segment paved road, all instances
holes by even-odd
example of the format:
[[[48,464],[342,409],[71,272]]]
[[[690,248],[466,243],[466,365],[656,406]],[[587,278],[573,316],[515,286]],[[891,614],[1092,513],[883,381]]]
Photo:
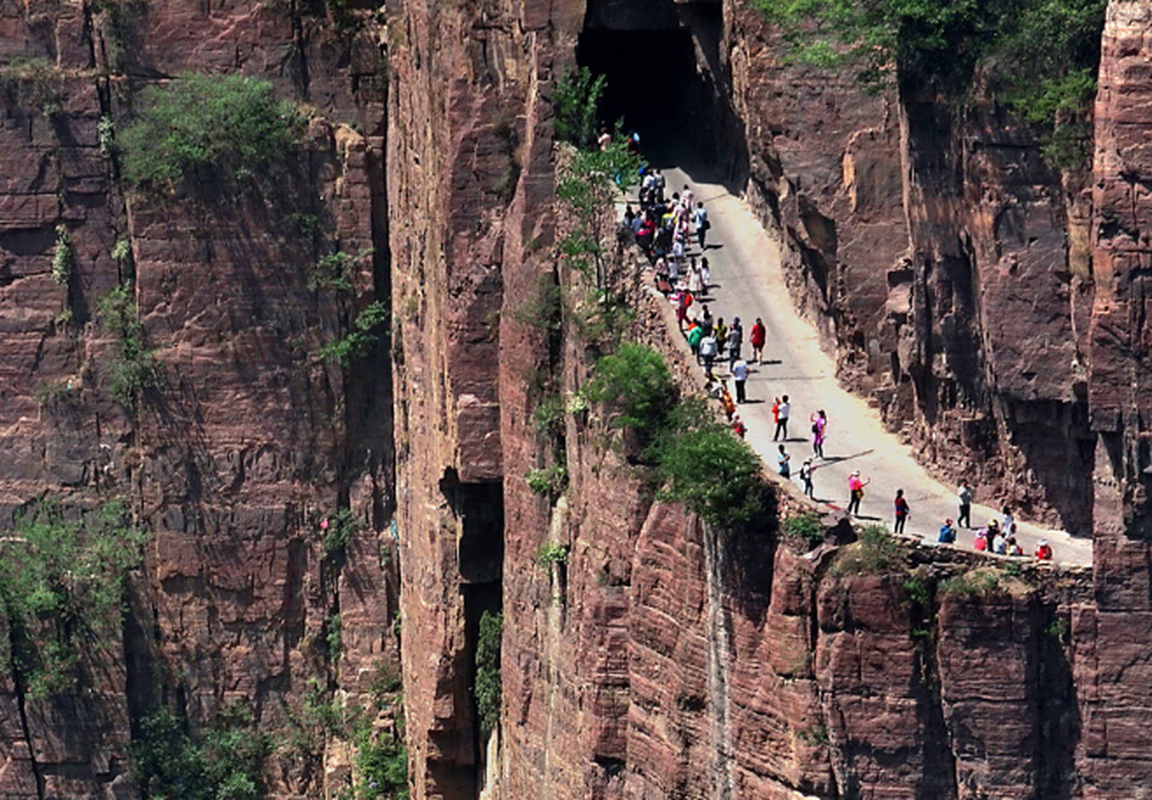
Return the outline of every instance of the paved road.
[[[795,475],[804,459],[812,454],[809,414],[824,408],[829,419],[824,461],[813,474],[816,498],[827,506],[842,508],[848,503],[847,477],[854,468],[871,479],[862,504],[862,519],[892,524],[891,504],[896,488],[904,488],[911,510],[906,532],[934,542],[942,520],[957,517],[954,489],[935,480],[912,458],[910,449],[883,428],[878,411],[837,384],[834,361],[820,349],[815,328],[799,316],[790,301],[784,281],[779,246],[754,217],[747,205],[721,185],[697,179],[682,169],[664,169],[670,191],[690,183],[698,199],[705,201],[713,226],[709,233],[709,257],[714,285],[709,305],[714,317],[741,318],[746,338],[757,315],[763,319],[768,332],[764,366],[753,365],[747,386],[749,402],[738,409],[749,429],[748,441],[775,472],[777,445],[772,442],[774,426],[771,410],[773,397],[788,394],[793,404],[787,447]],[[1052,544],[1056,563],[1091,564],[1092,541],[1019,521],[1018,540],[1029,555],[1041,536]],[[978,527],[998,515],[990,508],[974,504],[971,518]],[[971,550],[973,534],[960,530],[958,546]],[[750,346],[745,342],[744,356],[750,358]]]

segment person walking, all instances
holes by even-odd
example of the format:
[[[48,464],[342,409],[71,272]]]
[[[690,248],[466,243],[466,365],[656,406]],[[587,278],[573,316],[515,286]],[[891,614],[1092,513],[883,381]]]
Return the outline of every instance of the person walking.
[[[847,510],[848,515],[859,515],[860,504],[864,495],[864,487],[870,483],[871,479],[862,479],[861,474],[859,470],[854,470],[851,474],[848,483],[850,494],[850,498]]]
[[[808,458],[803,463],[799,472],[799,476],[803,484],[803,491],[806,496],[814,499],[814,491],[812,477],[813,466],[812,465],[812,459]]]
[[[786,452],[784,444],[780,444],[778,448],[777,463],[778,461],[778,474],[782,477],[786,479],[790,478],[790,455]]]
[[[894,514],[895,518],[894,529],[894,533],[904,533],[906,520],[910,513],[909,504],[905,498],[903,489],[897,489],[894,501]]]
[[[746,402],[746,383],[748,372],[748,364],[741,358],[737,358],[732,367],[732,374],[734,381],[736,392],[736,402],[742,404]]]
[[[763,351],[766,341],[766,329],[761,318],[758,317],[750,333],[750,341],[752,349],[752,360],[759,364],[763,364]]]
[[[827,419],[825,411],[821,409],[810,417],[812,423],[813,445],[814,456],[824,460],[823,446],[826,434]]]
[[[699,357],[707,373],[711,374],[713,367],[713,363],[717,354],[717,343],[715,337],[706,330],[699,344]]]
[[[687,335],[687,341],[691,351],[698,363],[701,363],[700,354],[700,347],[704,334],[703,328],[694,319],[689,321],[689,325]]]
[[[706,210],[702,201],[698,202],[693,213],[693,220],[696,227],[695,229],[700,249],[704,251],[706,247],[706,239],[707,233],[711,226]]]
[[[740,358],[740,353],[743,340],[743,330],[741,326],[739,317],[735,317],[728,332],[729,362],[730,373],[736,360]]]
[[[711,275],[709,262],[707,257],[701,257],[701,275],[704,287],[704,293],[707,294],[711,284]]]
[[[714,328],[714,335],[718,344],[717,353],[718,357],[722,353],[727,341],[728,330],[723,318],[717,318]]]
[[[973,493],[966,479],[961,479],[957,492],[957,496],[959,511],[957,522],[957,526],[963,525],[967,529],[971,529],[971,506],[973,499]]]
[[[787,426],[790,413],[790,404],[788,395],[783,395],[782,399],[777,399],[773,410],[776,420],[776,428],[774,434],[773,441],[780,439],[787,441],[788,435]]]

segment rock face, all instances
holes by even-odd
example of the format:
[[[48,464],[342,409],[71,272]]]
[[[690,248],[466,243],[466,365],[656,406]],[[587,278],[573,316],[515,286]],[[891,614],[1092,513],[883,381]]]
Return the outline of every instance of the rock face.
[[[787,250],[792,296],[821,329],[825,346],[837,355],[842,381],[875,399],[890,427],[910,437],[922,457],[951,480],[969,476],[985,500],[997,499],[1086,536],[1091,529],[1092,436],[1087,425],[1084,337],[1089,201],[1079,178],[1064,180],[1040,158],[1039,143],[1021,122],[980,104],[961,118],[934,97],[901,96],[895,89],[865,94],[851,75],[787,63],[788,44],[745,3],[725,4],[727,48],[734,105],[745,122],[751,165],[747,192],[768,226],[777,229]]]
[[[386,348],[380,347],[353,372],[324,364],[316,357],[321,346],[344,333],[359,307],[388,294],[387,217],[383,178],[384,112],[380,27],[368,17],[336,35],[337,20],[297,15],[246,2],[217,7],[178,1],[147,4],[0,4],[0,106],[0,432],[0,499],[6,528],[14,509],[46,493],[68,502],[123,497],[150,535],[144,567],[135,579],[123,640],[106,643],[111,654],[92,694],[43,702],[26,700],[6,675],[0,682],[0,797],[130,797],[126,772],[129,731],[162,700],[204,725],[226,704],[249,705],[266,731],[285,728],[310,677],[356,696],[399,656],[391,625],[398,609],[395,570],[381,566],[393,504],[390,379]],[[311,103],[316,110],[306,146],[275,190],[283,206],[222,186],[209,198],[151,196],[124,190],[112,152],[111,129],[125,124],[141,90],[161,77],[192,71],[241,72],[270,79],[281,96]],[[119,343],[94,318],[97,301],[118,285],[127,286],[162,378],[132,409],[110,396],[110,373]],[[376,255],[359,264],[350,295],[307,288],[311,266],[324,251],[358,252],[376,246]],[[276,796],[318,796],[321,774],[307,758],[270,765],[268,784]],[[362,522],[341,558],[323,555],[318,523],[343,506]],[[51,277],[57,225],[67,230],[76,255],[67,288]],[[342,651],[324,655],[318,644],[338,620],[344,623]],[[313,220],[314,238],[292,228],[305,214]]]
[[[264,730],[290,730],[309,682],[354,704],[402,660],[413,798],[1097,798],[1123,797],[1148,783],[1149,548],[1145,275],[1150,264],[1152,19],[1146,2],[1111,0],[1104,46],[1092,191],[1049,171],[1019,124],[987,107],[955,119],[926,97],[862,94],[850,81],[781,62],[782,41],[743,2],[395,1],[381,16],[369,8],[160,2],[0,6],[0,519],[44,493],[75,503],[122,496],[151,535],[145,565],[132,582],[128,618],[91,693],[34,703],[7,674],[0,677],[0,798],[129,797],[128,746],[142,717],[163,701],[202,726],[229,703],[251,706]],[[873,397],[945,473],[977,475],[989,491],[1096,536],[1094,574],[994,570],[983,561],[910,549],[882,558],[831,526],[827,544],[804,556],[780,523],[803,507],[782,487],[760,527],[738,535],[713,531],[678,507],[655,502],[644,469],[604,443],[604,430],[576,407],[545,433],[533,414],[545,399],[565,406],[600,350],[597,342],[559,335],[539,313],[548,288],[572,279],[556,261],[552,87],[575,63],[581,31],[632,32],[653,25],[687,31],[702,87],[719,93],[710,142],[789,249],[792,289],[839,355],[844,380]],[[271,79],[280,95],[311,104],[307,143],[265,202],[255,191],[152,197],[122,187],[106,120],[121,129],[143,88],[184,71],[243,72]],[[134,406],[113,399],[109,376],[119,342],[98,323],[96,300],[125,285],[162,375]],[[271,759],[267,776],[271,798],[335,797],[356,767],[347,743],[333,742],[322,756]],[[391,338],[346,370],[317,357],[373,299],[392,308]],[[474,700],[480,619],[503,613],[500,721],[489,736]],[[348,277],[352,292],[314,286],[312,266],[324,252],[362,253]],[[663,323],[664,307],[638,292],[639,328],[687,376]],[[342,552],[325,552],[318,524],[342,508],[360,523]],[[562,497],[534,495],[523,476],[564,460],[570,485]],[[58,224],[67,229],[76,257],[66,287],[51,278]],[[621,275],[637,272],[619,248]]]

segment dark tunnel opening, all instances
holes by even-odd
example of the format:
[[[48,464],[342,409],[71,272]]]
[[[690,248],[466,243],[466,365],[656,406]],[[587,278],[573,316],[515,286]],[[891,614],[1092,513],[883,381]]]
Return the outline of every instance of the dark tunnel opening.
[[[690,10],[678,9],[669,1],[662,12],[650,1],[647,12],[629,7],[629,12],[602,2],[590,4],[587,25],[578,42],[577,63],[594,74],[607,76],[606,90],[601,102],[601,120],[609,130],[617,119],[623,119],[626,133],[639,132],[642,152],[651,163],[660,167],[690,162],[707,165],[728,179],[740,178],[746,171],[746,149],[742,126],[732,110],[723,79],[718,79],[723,21],[721,4],[702,4]]]

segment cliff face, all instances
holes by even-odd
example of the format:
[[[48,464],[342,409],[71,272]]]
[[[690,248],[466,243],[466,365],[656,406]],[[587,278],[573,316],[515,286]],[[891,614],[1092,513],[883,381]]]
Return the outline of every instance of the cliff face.
[[[395,573],[380,557],[393,504],[390,382],[386,350],[378,348],[355,374],[319,361],[319,348],[344,333],[357,308],[388,293],[381,32],[369,17],[337,35],[333,20],[247,2],[221,6],[175,2],[150,4],[0,4],[0,63],[5,64],[0,131],[0,349],[2,516],[44,494],[72,503],[123,497],[150,535],[144,567],[135,579],[123,638],[106,644],[91,694],[27,702],[6,675],[0,688],[0,795],[13,798],[126,796],[127,741],[141,717],[164,700],[200,726],[228,703],[249,706],[264,731],[283,730],[310,677],[329,687],[364,693],[379,669],[397,665]],[[282,97],[311,102],[316,111],[303,151],[269,195],[212,186],[204,197],[160,197],[124,190],[113,154],[113,130],[126,123],[142,89],[160,78],[194,71],[241,72],[270,79]],[[133,408],[112,398],[110,386],[118,341],[94,320],[97,301],[120,284],[127,287],[161,377]],[[354,253],[375,246],[377,254],[350,277],[354,292],[308,289],[311,264],[332,248]],[[311,755],[272,768],[269,785],[281,796],[316,795],[323,777]],[[319,522],[345,506],[362,522],[341,558],[324,557]],[[57,225],[67,229],[75,254],[69,288],[54,283],[51,272]],[[343,658],[318,646],[335,621],[343,621]],[[313,220],[315,236],[292,232],[302,214]]]
[[[1092,436],[1087,427],[1084,345],[1087,307],[1089,202],[1082,177],[1064,179],[1042,161],[1039,143],[1022,122],[982,102],[960,113],[939,99],[890,89],[874,94],[864,92],[852,76],[789,63],[782,35],[743,3],[725,4],[726,37],[734,103],[745,121],[751,162],[748,191],[766,224],[782,234],[794,299],[820,327],[825,346],[837,355],[841,380],[875,399],[890,427],[913,440],[920,455],[952,480],[968,476],[984,498],[1005,500],[1032,517],[1051,519],[1080,534],[1090,532]]]

